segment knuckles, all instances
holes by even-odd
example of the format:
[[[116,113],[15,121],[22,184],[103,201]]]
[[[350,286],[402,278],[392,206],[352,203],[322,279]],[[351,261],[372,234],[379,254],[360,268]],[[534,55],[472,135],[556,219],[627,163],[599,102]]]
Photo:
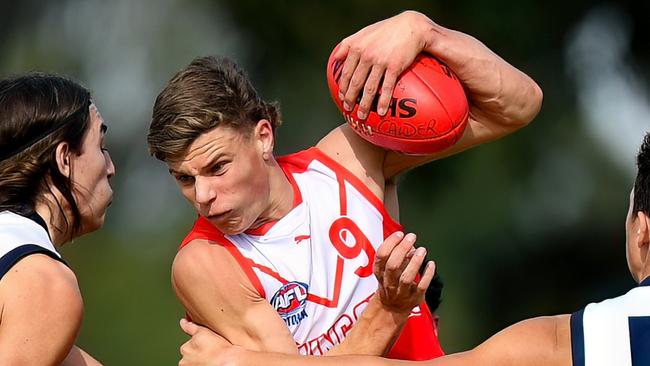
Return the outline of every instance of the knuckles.
[[[399,263],[388,263],[386,266],[386,270],[392,272],[398,271],[401,267],[401,264]]]

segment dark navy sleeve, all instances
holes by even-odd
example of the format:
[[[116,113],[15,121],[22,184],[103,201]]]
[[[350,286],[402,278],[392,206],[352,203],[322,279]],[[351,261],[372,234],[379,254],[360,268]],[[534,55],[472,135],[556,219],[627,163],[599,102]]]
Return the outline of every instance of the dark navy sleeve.
[[[585,366],[584,336],[583,319],[584,309],[579,311],[572,314],[570,320],[571,341],[571,345],[573,366]]]
[[[34,254],[44,254],[67,265],[61,258],[51,251],[47,249],[37,245],[31,244],[26,244],[15,248],[0,258],[0,279],[17,263],[23,258],[29,255]]]

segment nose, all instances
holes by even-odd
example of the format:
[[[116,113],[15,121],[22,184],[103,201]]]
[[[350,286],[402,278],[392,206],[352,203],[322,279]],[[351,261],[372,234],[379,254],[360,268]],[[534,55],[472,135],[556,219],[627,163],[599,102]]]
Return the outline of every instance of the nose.
[[[214,200],[216,196],[216,192],[210,183],[209,177],[196,176],[194,185],[195,191],[195,199],[197,204],[202,205],[206,205],[210,203]]]
[[[106,172],[108,179],[112,178],[115,174],[116,173],[114,164],[112,160],[108,151],[104,151],[106,162]]]

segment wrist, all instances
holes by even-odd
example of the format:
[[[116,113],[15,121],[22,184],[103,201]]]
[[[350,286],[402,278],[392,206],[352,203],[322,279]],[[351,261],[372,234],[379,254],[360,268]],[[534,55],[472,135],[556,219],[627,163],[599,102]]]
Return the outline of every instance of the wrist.
[[[228,346],[225,351],[216,358],[214,359],[219,359],[222,361],[217,364],[224,364],[232,366],[245,366],[244,360],[247,360],[250,356],[251,351],[249,351],[242,347],[238,346]]]
[[[424,14],[413,10],[407,10],[400,14],[403,18],[405,24],[412,29],[412,37],[415,37],[414,42],[418,44],[421,51],[431,53],[429,49],[432,44],[436,44],[437,33],[439,33],[441,27],[434,22]]]
[[[423,52],[426,52],[434,56],[444,62],[451,57],[449,53],[453,50],[453,46],[449,44],[453,41],[453,37],[450,37],[452,30],[446,28],[430,20],[429,21],[421,25],[424,42],[423,48]]]
[[[401,306],[397,306],[383,301],[381,296],[378,290],[371,299],[369,304],[375,304],[376,310],[384,313],[384,315],[388,315],[397,322],[400,322],[405,319],[410,315],[412,308],[408,307]]]

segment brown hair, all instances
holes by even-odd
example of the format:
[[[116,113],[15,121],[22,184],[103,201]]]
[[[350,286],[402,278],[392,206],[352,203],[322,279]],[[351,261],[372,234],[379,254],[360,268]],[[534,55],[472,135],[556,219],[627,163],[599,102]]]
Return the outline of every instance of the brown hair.
[[[645,136],[637,156],[637,174],[634,187],[634,197],[633,212],[636,213],[640,211],[650,216],[650,131]]]
[[[245,73],[230,59],[223,57],[203,57],[194,59],[187,67],[176,74],[167,84],[155,101],[152,119],[147,140],[150,152],[156,158],[167,162],[181,158],[191,143],[203,133],[222,125],[234,128],[246,134],[250,133],[259,120],[266,119],[270,122],[274,131],[281,123],[278,107],[276,103],[268,103],[260,98]]]
[[[25,215],[33,212],[43,193],[52,191],[51,184],[60,191],[72,211],[72,218],[67,217],[60,202],[56,202],[64,217],[66,225],[62,230],[73,235],[81,229],[80,213],[72,192],[72,181],[62,175],[56,162],[55,153],[57,145],[62,142],[67,142],[72,152],[80,154],[83,140],[89,124],[89,109],[91,98],[89,91],[71,80],[57,76],[38,73],[33,73],[0,80],[0,210],[8,210]]]

